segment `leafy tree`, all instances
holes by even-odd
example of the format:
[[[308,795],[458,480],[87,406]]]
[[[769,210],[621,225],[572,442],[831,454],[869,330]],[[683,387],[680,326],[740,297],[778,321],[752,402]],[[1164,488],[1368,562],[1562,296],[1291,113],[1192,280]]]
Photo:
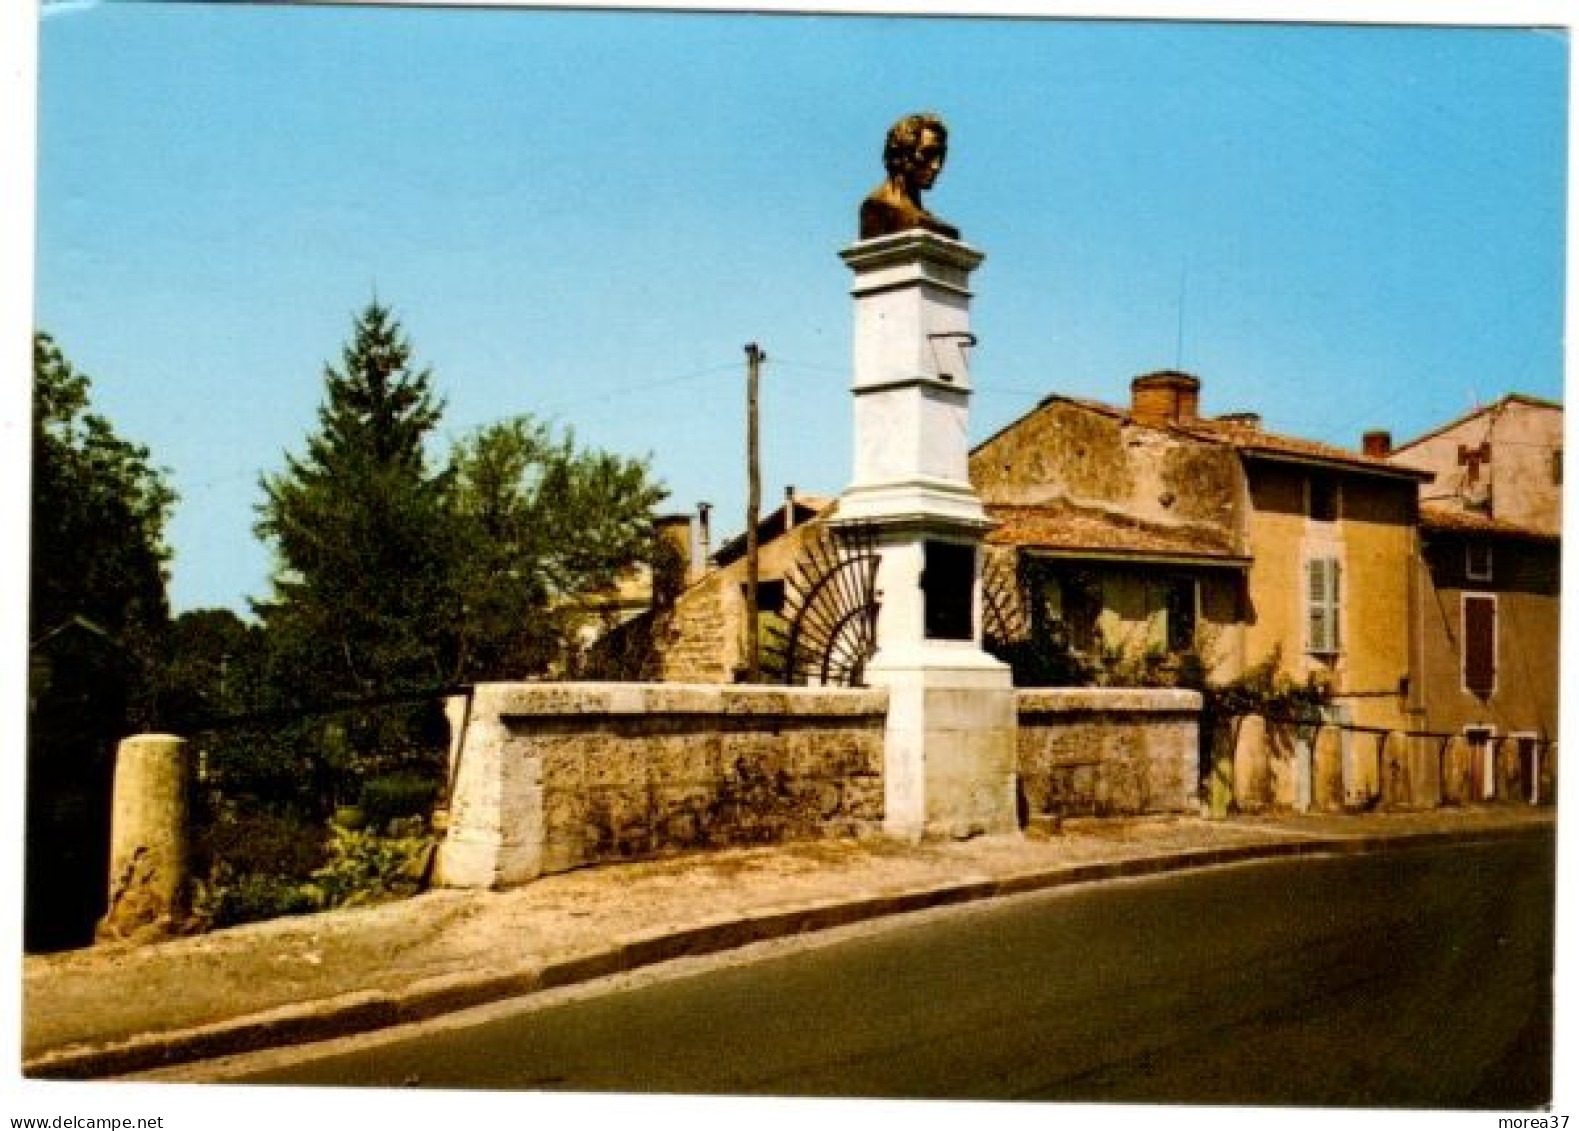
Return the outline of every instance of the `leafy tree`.
[[[641,563],[650,567],[661,548],[653,523],[653,510],[666,495],[644,461],[577,447],[571,430],[559,432],[527,415],[482,428],[457,444],[452,458],[457,544],[455,581],[461,610],[457,678],[515,678],[574,667],[585,625],[596,618],[596,602]]]
[[[90,410],[90,378],[78,372],[50,336],[40,331],[34,340],[28,771],[28,946],[45,947],[83,942],[103,901],[110,778],[115,741],[152,721],[154,672],[167,619],[164,529],[175,497],[145,448],[119,437],[108,420]]]

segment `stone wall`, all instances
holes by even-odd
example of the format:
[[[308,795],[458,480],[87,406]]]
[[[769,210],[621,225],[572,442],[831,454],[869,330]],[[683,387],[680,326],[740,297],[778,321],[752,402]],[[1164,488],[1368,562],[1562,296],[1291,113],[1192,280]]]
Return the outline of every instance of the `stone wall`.
[[[1394,809],[1428,809],[1443,805],[1477,804],[1491,801],[1528,803],[1532,797],[1547,804],[1555,798],[1556,745],[1543,743],[1528,763],[1524,762],[1516,738],[1493,739],[1479,748],[1461,735],[1426,735],[1401,732],[1344,731],[1333,724],[1302,728],[1249,716],[1235,720],[1233,765],[1234,805],[1240,812]]]
[[[1128,815],[1197,812],[1199,808],[1198,732],[1201,695],[1191,691],[1111,689],[1024,689],[1016,692],[1018,716],[1017,765],[1020,787],[1030,815]]]
[[[798,688],[570,683],[479,685],[473,694],[452,768],[449,830],[439,861],[440,882],[456,886],[502,887],[579,866],[640,858],[681,850],[879,833],[883,817],[883,740],[887,698],[883,692]]]

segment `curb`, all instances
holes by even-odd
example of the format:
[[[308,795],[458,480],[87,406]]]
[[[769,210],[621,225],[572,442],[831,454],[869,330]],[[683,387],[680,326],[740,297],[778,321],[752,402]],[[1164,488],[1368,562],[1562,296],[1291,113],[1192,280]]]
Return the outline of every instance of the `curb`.
[[[894,915],[1066,887],[1253,861],[1317,855],[1356,855],[1445,844],[1493,841],[1528,835],[1530,826],[1384,834],[1339,834],[1296,840],[1183,851],[1050,869],[993,879],[974,878],[892,894],[826,900],[625,938],[607,949],[544,964],[531,964],[484,975],[449,975],[420,980],[397,992],[361,991],[300,1003],[213,1024],[139,1036],[109,1045],[72,1045],[39,1054],[23,1060],[22,1075],[36,1079],[85,1080],[118,1076],[270,1048],[309,1043],[421,1021],[481,1005],[581,983],[685,957],[706,956],[765,941],[831,929]]]

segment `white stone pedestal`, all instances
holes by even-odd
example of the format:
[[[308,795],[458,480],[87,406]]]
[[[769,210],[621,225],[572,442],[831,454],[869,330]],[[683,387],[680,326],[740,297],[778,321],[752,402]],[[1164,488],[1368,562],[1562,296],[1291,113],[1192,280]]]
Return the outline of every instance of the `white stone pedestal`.
[[[841,497],[836,524],[867,523],[875,528],[880,559],[876,582],[880,604],[876,652],[866,669],[871,684],[889,689],[889,710],[885,741],[885,832],[904,839],[1012,832],[1015,828],[1015,707],[1010,669],[981,650],[981,537],[991,525],[969,481],[969,275],[983,260],[982,253],[958,241],[918,230],[861,241],[840,254],[854,273],[854,463],[851,483]]]

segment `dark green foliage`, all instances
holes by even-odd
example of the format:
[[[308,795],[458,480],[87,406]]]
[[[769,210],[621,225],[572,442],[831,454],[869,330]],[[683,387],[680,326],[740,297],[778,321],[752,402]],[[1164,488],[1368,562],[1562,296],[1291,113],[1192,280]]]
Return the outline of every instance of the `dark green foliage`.
[[[195,906],[196,914],[210,928],[221,928],[293,915],[308,914],[322,909],[322,902],[317,892],[309,885],[285,876],[268,873],[232,873],[222,867],[200,888]]]
[[[392,707],[331,721],[306,713],[320,706],[436,686],[453,677],[458,609],[452,579],[448,473],[430,471],[424,445],[441,417],[428,370],[413,367],[410,347],[391,312],[374,301],[359,315],[338,367],[327,366],[318,431],[308,439],[305,454],[288,456],[285,472],[265,479],[258,531],[276,550],[272,597],[256,604],[266,633],[265,677],[274,706],[304,713],[275,729],[316,816],[325,817],[336,802],[355,797],[357,777],[384,767],[431,760],[421,709]]]
[[[266,477],[258,533],[276,549],[272,597],[258,604],[277,661],[273,675],[299,701],[375,695],[397,689],[435,685],[451,675],[453,646],[442,626],[452,623],[456,611],[447,582],[447,473],[429,471],[424,445],[442,413],[431,391],[431,372],[413,368],[410,347],[390,311],[374,302],[357,319],[339,366],[325,367],[326,398],[304,456],[289,455],[284,473]]]
[[[166,637],[158,677],[158,714],[161,727],[188,736],[216,722],[258,710],[267,705],[265,643],[261,626],[247,623],[229,609],[204,609],[185,612],[175,619]]]
[[[286,815],[241,810],[220,815],[199,829],[193,845],[194,872],[208,872],[214,865],[223,864],[236,874],[268,874],[300,880],[306,880],[326,859],[326,833],[323,826]]]
[[[1089,686],[1095,682],[1096,666],[1071,648],[1061,636],[1044,632],[1011,642],[986,641],[986,649],[1010,666],[1015,687],[1068,687]]]
[[[430,777],[408,772],[370,778],[362,784],[360,807],[375,828],[385,827],[390,820],[414,816],[429,817],[441,784]]]
[[[583,672],[585,643],[619,586],[647,564],[660,599],[677,592],[682,575],[653,530],[652,509],[663,497],[645,462],[578,448],[572,435],[523,417],[478,430],[439,462],[428,451],[443,410],[395,317],[376,301],[360,313],[338,361],[327,366],[317,427],[278,473],[265,476],[256,529],[276,553],[270,594],[255,604],[256,624],[225,610],[195,610],[170,625],[165,597],[163,528],[173,497],[142,448],[123,441],[88,409],[88,384],[43,334],[35,342],[35,490],[29,763],[29,946],[49,927],[51,947],[86,941],[103,904],[112,752],[120,737],[152,726],[191,738],[199,769],[194,799],[201,909],[216,926],[410,891],[420,878],[425,838],[377,835],[428,816],[442,793],[448,734],[438,695],[458,682]],[[364,805],[371,827],[364,837],[339,829],[326,848],[324,822],[337,807]],[[37,910],[75,901],[64,916]]]
[[[214,822],[199,849],[202,876],[194,906],[199,917],[211,929],[412,895],[422,888],[433,840],[419,833],[391,836],[330,826],[307,825],[291,818],[231,815]]]
[[[150,724],[155,710],[155,670],[167,621],[164,528],[175,497],[144,447],[121,439],[108,421],[90,410],[90,384],[46,333],[34,340],[27,785],[26,946],[42,950],[86,941],[104,902],[109,790],[115,744],[123,736]]]

